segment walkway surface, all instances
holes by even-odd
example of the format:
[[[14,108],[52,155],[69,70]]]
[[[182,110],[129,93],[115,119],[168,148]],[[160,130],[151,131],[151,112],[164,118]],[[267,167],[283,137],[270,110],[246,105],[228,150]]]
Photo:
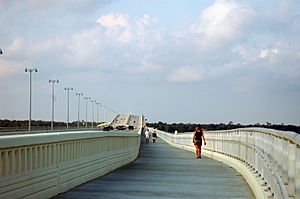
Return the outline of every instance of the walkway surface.
[[[139,158],[135,161],[108,174],[79,186],[67,192],[54,197],[56,199],[87,199],[116,198],[120,199],[129,198],[141,198],[145,199],[156,198],[185,198],[222,199],[227,198],[239,199],[254,198],[252,191],[242,176],[232,168],[218,161],[204,157],[201,159],[195,159],[195,154],[191,152],[175,148],[160,140],[155,144],[142,144]]]

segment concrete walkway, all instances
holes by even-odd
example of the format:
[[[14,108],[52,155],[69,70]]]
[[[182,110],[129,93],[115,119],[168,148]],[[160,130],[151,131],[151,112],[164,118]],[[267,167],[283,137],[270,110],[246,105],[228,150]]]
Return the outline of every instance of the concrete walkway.
[[[160,140],[155,144],[142,144],[139,158],[134,162],[116,170],[100,178],[91,181],[75,188],[67,192],[54,197],[56,199],[88,199],[115,198],[119,199],[130,198],[141,198],[145,199],[156,198],[182,198],[225,199],[223,198],[237,199],[254,198],[254,195],[242,176],[232,168],[217,161],[204,157],[201,159],[195,159],[195,154],[191,152],[175,148]]]

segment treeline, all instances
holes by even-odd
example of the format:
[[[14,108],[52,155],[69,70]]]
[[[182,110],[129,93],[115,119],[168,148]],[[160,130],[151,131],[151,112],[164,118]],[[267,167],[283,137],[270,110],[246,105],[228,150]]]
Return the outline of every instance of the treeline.
[[[166,123],[159,121],[161,122],[155,123],[147,123],[147,126],[156,128],[163,131],[173,133],[176,131],[179,132],[193,132],[195,128],[197,125],[201,125],[203,129],[208,130],[227,130],[239,128],[254,127],[268,128],[271,129],[287,131],[292,131],[300,134],[300,126],[291,125],[277,124],[272,124],[268,122],[265,124],[258,124],[260,123],[248,125],[243,125],[239,123],[237,124],[232,123],[234,122],[230,122],[227,124],[222,123],[218,124],[204,124],[186,123],[188,124],[180,123],[174,123],[170,124]]]
[[[11,120],[3,119],[5,120],[0,120],[0,130],[3,129],[20,129],[20,130],[24,129],[28,129],[28,124],[29,124],[28,120]],[[51,125],[51,121],[33,120],[31,122],[31,127],[33,130],[36,129],[50,129]],[[64,122],[54,122],[53,125],[55,129],[59,129],[66,128],[66,123]],[[77,121],[75,121],[69,123],[69,128],[77,128]],[[81,122],[80,122],[80,126],[83,127],[85,123]],[[91,126],[91,122],[88,122],[88,126],[90,127]]]
[[[15,127],[22,128],[27,128],[28,126],[28,120],[20,120],[22,121],[14,120],[9,120],[5,119],[7,120],[0,120],[0,127],[6,127],[17,128]],[[46,121],[38,120],[36,121],[32,120],[31,122],[31,126],[51,126],[51,121]],[[54,122],[54,125],[57,126],[64,126],[67,125],[63,122]]]

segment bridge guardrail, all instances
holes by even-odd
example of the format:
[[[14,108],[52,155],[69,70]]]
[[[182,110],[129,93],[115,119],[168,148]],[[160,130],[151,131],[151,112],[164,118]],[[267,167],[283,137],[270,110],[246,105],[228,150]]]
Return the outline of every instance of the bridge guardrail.
[[[92,131],[70,132],[58,132],[34,134],[0,136],[0,198],[48,198],[95,178],[103,175],[111,171],[136,159],[138,155],[140,146],[140,128],[139,132],[106,132]]]
[[[258,175],[261,179],[266,187],[271,191],[271,196],[277,199],[293,197],[296,198],[300,198],[300,135],[293,132],[286,132],[268,129],[258,128],[245,128],[241,129],[238,129],[222,131],[204,131],[207,144],[204,149],[234,158],[244,163],[252,170],[254,175]],[[174,143],[193,147],[192,140],[193,133],[189,133],[171,134],[159,131],[158,135]]]

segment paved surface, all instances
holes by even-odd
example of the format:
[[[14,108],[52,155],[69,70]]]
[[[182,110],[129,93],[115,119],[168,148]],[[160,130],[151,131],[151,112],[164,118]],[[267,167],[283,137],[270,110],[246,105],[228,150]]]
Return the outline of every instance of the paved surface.
[[[237,199],[254,198],[254,195],[242,176],[233,169],[215,160],[204,157],[201,159],[195,159],[195,154],[191,152],[175,148],[158,139],[156,144],[147,144],[143,143],[141,147],[140,157],[134,162],[116,170],[100,178],[91,181],[75,188],[54,198],[59,199],[87,199],[116,198],[120,199],[127,198],[141,198],[145,199],[156,198],[201,198],[205,199],[232,198]]]

